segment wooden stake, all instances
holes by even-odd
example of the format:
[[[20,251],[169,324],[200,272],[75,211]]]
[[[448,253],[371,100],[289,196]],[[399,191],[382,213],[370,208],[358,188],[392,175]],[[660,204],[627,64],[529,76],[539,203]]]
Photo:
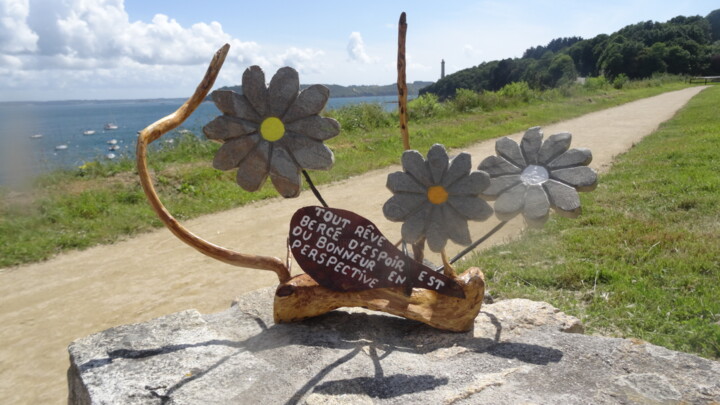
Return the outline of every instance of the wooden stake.
[[[193,234],[179,223],[162,204],[154,188],[147,165],[147,149],[148,145],[166,133],[182,124],[205,99],[211,89],[229,51],[229,47],[227,43],[215,54],[209,66],[203,79],[196,89],[194,94],[180,107],[173,113],[159,120],[142,130],[139,135],[136,152],[138,172],[143,189],[154,211],[170,231],[183,242],[210,257],[232,265],[257,269],[275,271],[281,283],[290,279],[290,274],[286,265],[279,258],[250,255],[232,251],[209,242]]]
[[[397,61],[398,79],[397,81],[398,93],[399,113],[400,127],[404,150],[410,150],[408,123],[407,102],[408,94],[406,76],[406,33],[407,29],[406,14],[404,11],[400,17],[398,28],[398,54]]]

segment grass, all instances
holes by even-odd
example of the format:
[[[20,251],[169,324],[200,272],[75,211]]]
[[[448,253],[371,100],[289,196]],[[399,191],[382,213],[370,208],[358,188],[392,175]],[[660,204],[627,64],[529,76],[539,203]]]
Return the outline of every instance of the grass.
[[[0,268],[43,260],[62,252],[115,241],[161,226],[147,204],[137,180],[133,160],[111,163],[92,163],[76,170],[55,172],[37,179],[35,188],[28,190],[14,190],[0,187]],[[523,130],[536,125],[545,125],[642,98],[689,86],[683,81],[655,80],[636,83],[621,90],[604,85],[591,88],[579,86],[534,94],[522,101],[493,93],[481,95],[497,101],[490,105],[481,103],[461,114],[443,105],[437,106],[435,115],[412,120],[410,126],[412,147],[425,153],[433,143],[440,142],[453,148]],[[258,193],[246,193],[234,184],[234,172],[220,172],[211,168],[209,163],[218,145],[199,140],[193,136],[187,136],[174,143],[174,147],[152,153],[149,159],[158,191],[169,210],[181,220],[242,205],[257,200],[277,196],[269,183]],[[322,184],[398,163],[402,148],[395,117],[370,105],[333,112],[346,125],[341,135],[327,142],[335,153],[337,163],[331,172],[312,172],[314,183]],[[359,122],[348,124],[353,118]]]
[[[553,217],[543,229],[529,231],[518,241],[488,250],[469,259],[467,264],[485,269],[491,295],[500,298],[521,297],[546,301],[581,319],[590,332],[621,337],[634,337],[676,350],[695,353],[708,358],[720,359],[720,213],[718,202],[720,191],[720,119],[716,111],[720,101],[720,88],[714,86],[697,96],[674,118],[618,159],[609,173],[601,176],[596,192],[581,195],[584,214],[576,220]]]

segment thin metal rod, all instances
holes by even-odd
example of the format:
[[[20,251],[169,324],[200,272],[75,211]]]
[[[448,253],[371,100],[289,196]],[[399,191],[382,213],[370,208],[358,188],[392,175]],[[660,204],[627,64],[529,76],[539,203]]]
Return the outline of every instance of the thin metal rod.
[[[450,261],[451,265],[473,250],[478,246],[489,238],[503,227],[509,221],[502,221],[492,229],[485,235],[476,241],[459,253],[454,257]]]
[[[315,186],[306,170],[302,170],[302,172],[306,180],[314,195],[325,208],[329,208],[328,204],[325,201],[321,195],[319,191]]]

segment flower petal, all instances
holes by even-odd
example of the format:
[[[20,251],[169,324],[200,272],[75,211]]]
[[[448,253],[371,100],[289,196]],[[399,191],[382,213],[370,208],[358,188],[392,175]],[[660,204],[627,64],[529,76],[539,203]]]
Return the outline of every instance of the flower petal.
[[[258,115],[245,96],[229,90],[217,90],[212,92],[211,96],[217,108],[225,114],[251,121],[253,122],[260,123],[262,119]]]
[[[482,193],[490,184],[490,178],[487,173],[480,171],[475,171],[464,177],[446,189],[450,195],[472,195],[476,196]]]
[[[449,162],[449,157],[443,145],[439,144],[434,144],[427,153],[427,164],[432,177],[433,184],[441,184],[444,175],[448,168]]]
[[[549,196],[551,205],[556,211],[560,215],[571,218],[574,218],[580,215],[581,209],[580,199],[576,190],[572,187],[554,180],[549,180],[543,184],[543,186]]]
[[[572,137],[571,133],[560,133],[549,136],[543,143],[538,154],[538,164],[546,165],[553,160],[567,151],[571,143]]]
[[[331,168],[334,162],[334,156],[331,150],[320,141],[315,140],[305,136],[292,133],[288,133],[280,141],[281,145],[286,145],[287,149],[301,168],[315,170],[326,170]]]
[[[440,206],[434,206],[430,215],[430,220],[426,232],[426,241],[429,249],[435,252],[439,252],[443,250],[447,243],[448,237],[443,220],[442,211]]]
[[[259,141],[255,149],[242,160],[238,166],[238,170],[236,178],[237,183],[244,189],[251,192],[257,191],[261,187],[268,175],[270,158],[269,153],[270,147],[269,142]]]
[[[320,85],[313,85],[300,92],[296,100],[282,118],[284,123],[291,123],[299,119],[319,114],[325,106],[329,98],[330,93],[327,87]]]
[[[423,203],[427,203],[428,201],[425,195],[412,194],[406,193],[399,193],[394,195],[383,205],[383,213],[388,220],[397,222],[404,220],[420,208]]]
[[[467,219],[454,210],[450,205],[445,204],[441,206],[445,225],[445,230],[449,238],[456,243],[462,245],[468,245],[472,243],[471,237],[469,231]]]
[[[542,186],[538,185],[532,185],[527,187],[525,198],[525,203],[523,211],[523,214],[528,224],[535,226],[537,225],[541,225],[547,220],[549,212],[550,204],[546,193]]]
[[[255,147],[259,139],[259,135],[253,134],[254,135],[244,136],[232,139],[221,146],[215,155],[212,163],[214,168],[220,170],[228,170],[237,167],[243,159],[251,153]]]
[[[269,112],[268,101],[268,91],[265,85],[265,74],[259,66],[251,66],[244,71],[242,79],[242,86],[244,95],[257,114],[259,116],[264,118],[268,116]]]
[[[286,131],[291,132],[298,133],[317,140],[323,141],[334,137],[338,135],[340,131],[340,127],[338,122],[331,118],[326,118],[315,115],[301,119],[285,125]]]
[[[504,158],[499,156],[489,156],[483,160],[478,167],[478,169],[488,173],[492,177],[494,177],[511,174],[520,174],[522,171],[522,169],[516,166]]]
[[[297,99],[299,91],[299,79],[298,72],[294,69],[290,67],[283,67],[277,71],[272,78],[268,88],[269,115],[276,117],[283,117],[291,106]]]
[[[513,140],[507,137],[502,138],[497,140],[495,148],[497,155],[502,157],[514,165],[518,167],[523,168],[527,165],[520,149],[519,145]]]
[[[591,191],[595,189],[597,185],[597,173],[592,168],[585,166],[579,166],[577,167],[572,167],[563,169],[553,170],[550,173],[550,177],[557,180],[574,187],[579,191]]]
[[[407,243],[413,244],[419,242],[425,235],[425,231],[429,217],[432,208],[430,203],[422,204],[422,207],[412,214],[407,217],[401,228],[402,239]]]
[[[399,172],[389,173],[386,185],[388,189],[394,193],[406,192],[426,195],[427,189],[421,185],[409,175],[406,172]]]
[[[525,203],[525,196],[527,187],[522,182],[502,193],[494,203],[495,214],[500,219],[506,221],[513,218],[515,216],[521,211]]]
[[[270,167],[270,178],[277,191],[285,198],[290,198],[297,197],[300,193],[301,181],[300,170],[294,162],[288,152],[284,149],[273,145]]]
[[[478,197],[470,196],[455,196],[451,195],[448,199],[447,203],[448,203],[461,215],[470,220],[482,221],[487,219],[492,215],[493,211],[486,201]]]
[[[257,132],[258,128],[257,124],[234,117],[225,115],[217,117],[203,127],[203,132],[208,139],[219,141],[227,141],[233,138],[241,137],[252,133]]]
[[[548,164],[548,168],[552,170],[577,166],[587,166],[592,160],[592,153],[589,149],[583,148],[579,148],[575,149],[571,149],[559,156]]]
[[[419,152],[415,150],[408,150],[402,153],[402,163],[403,169],[420,183],[427,187],[429,187],[433,185],[430,171],[426,164],[425,160]]]
[[[454,184],[458,180],[468,175],[472,169],[471,158],[470,154],[464,152],[459,154],[450,160],[448,169],[442,181],[442,185],[447,188]]]
[[[483,189],[482,195],[486,197],[495,197],[510,188],[521,182],[521,176],[518,174],[514,175],[509,175],[492,178],[490,180],[490,184],[484,191]]]
[[[520,146],[524,158],[527,165],[538,165],[538,153],[542,144],[543,134],[540,127],[532,127],[525,132],[521,141]]]

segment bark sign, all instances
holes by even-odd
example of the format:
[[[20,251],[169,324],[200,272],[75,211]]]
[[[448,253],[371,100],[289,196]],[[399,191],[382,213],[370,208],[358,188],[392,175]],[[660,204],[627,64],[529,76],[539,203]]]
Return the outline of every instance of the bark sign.
[[[303,270],[322,286],[335,291],[358,291],[380,288],[402,288],[409,292],[413,288],[423,288],[454,297],[464,298],[464,292],[456,281],[413,260],[403,253],[387,240],[372,222],[350,211],[312,206],[302,208],[295,213],[291,221],[290,230],[290,245],[293,255]]]

